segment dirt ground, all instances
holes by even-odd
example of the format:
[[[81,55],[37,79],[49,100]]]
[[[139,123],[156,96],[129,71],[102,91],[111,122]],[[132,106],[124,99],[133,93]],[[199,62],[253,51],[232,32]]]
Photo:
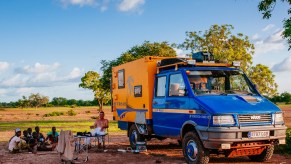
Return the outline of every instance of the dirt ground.
[[[168,139],[161,141],[154,139],[147,143],[147,152],[143,152],[138,154],[134,154],[130,152],[120,152],[116,150],[121,149],[126,149],[129,145],[128,139],[126,135],[114,134],[110,134],[109,138],[109,142],[106,142],[106,147],[105,151],[97,149],[97,147],[92,147],[89,151],[89,161],[87,161],[88,164],[103,163],[107,164],[108,163],[112,164],[117,163],[117,164],[126,163],[144,163],[148,164],[155,163],[186,163],[183,157],[181,148],[178,144],[176,140]],[[37,152],[37,154],[28,153],[27,151],[17,154],[10,154],[7,150],[7,142],[0,142],[0,164],[43,164],[41,163],[54,164],[61,163],[59,155],[56,151],[44,152]],[[256,164],[260,162],[253,162],[248,159],[248,157],[231,158],[217,157],[210,158],[210,163],[241,163]],[[279,164],[287,164],[291,163],[291,156],[285,156],[278,154],[274,154],[271,160],[264,163]],[[290,128],[291,122],[291,107],[280,107],[284,112],[285,122]],[[107,113],[110,119],[110,113]]]
[[[88,158],[89,156],[88,164],[103,163],[107,164],[136,163],[142,163],[146,164],[157,163],[185,163],[182,153],[181,149],[176,140],[168,139],[161,141],[154,139],[148,143],[147,152],[143,152],[138,154],[134,154],[130,152],[120,152],[116,150],[121,149],[125,149],[129,147],[128,142],[128,138],[124,135],[111,135],[109,138],[109,144],[107,141],[105,151],[101,150],[96,147],[92,147],[89,151]],[[56,151],[46,152],[43,151],[36,154],[32,154],[25,151],[21,153],[17,154],[10,154],[5,147],[8,144],[3,142],[0,145],[0,163],[7,164],[40,164],[44,163],[49,164],[54,164],[61,163],[60,157]],[[230,159],[226,158],[219,158],[215,157],[210,159],[210,163],[244,163],[253,164],[259,162],[252,162],[246,157],[234,158]],[[286,164],[291,163],[291,158],[282,155],[274,154],[271,160],[264,163],[281,164]]]

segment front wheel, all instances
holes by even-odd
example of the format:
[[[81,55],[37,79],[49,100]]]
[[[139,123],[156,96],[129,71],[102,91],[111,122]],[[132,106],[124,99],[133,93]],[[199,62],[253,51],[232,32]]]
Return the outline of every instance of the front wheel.
[[[183,154],[187,162],[187,163],[196,164],[207,164],[209,161],[209,154],[208,150],[204,148],[198,136],[193,132],[187,132],[183,138],[182,144],[182,148]]]
[[[135,124],[132,124],[129,130],[129,139],[131,148],[136,149],[136,142],[144,142],[145,140],[144,136],[139,133],[137,129]]]
[[[272,156],[274,151],[274,145],[271,145],[267,147],[260,155],[256,155],[250,156],[249,157],[252,161],[263,162],[268,160],[271,159]]]

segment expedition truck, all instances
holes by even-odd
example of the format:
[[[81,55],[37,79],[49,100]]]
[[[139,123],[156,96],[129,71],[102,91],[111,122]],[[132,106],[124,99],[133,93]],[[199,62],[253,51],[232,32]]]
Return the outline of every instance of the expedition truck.
[[[154,137],[160,139],[169,138],[173,138],[178,140],[182,146],[183,155],[188,163],[208,163],[210,154],[224,155],[228,157],[249,156],[250,159],[257,161],[265,161],[271,158],[274,150],[274,145],[281,144],[285,144],[285,137],[286,127],[284,123],[282,111],[275,105],[265,98],[258,92],[257,88],[239,67],[240,62],[234,62],[231,64],[215,62],[211,53],[207,52],[199,52],[193,54],[192,59],[182,58],[165,58],[150,56],[120,65],[112,68],[112,83],[111,81],[113,119],[118,120],[118,127],[123,130],[127,130],[130,143],[133,148],[137,147],[137,143],[144,142]]]

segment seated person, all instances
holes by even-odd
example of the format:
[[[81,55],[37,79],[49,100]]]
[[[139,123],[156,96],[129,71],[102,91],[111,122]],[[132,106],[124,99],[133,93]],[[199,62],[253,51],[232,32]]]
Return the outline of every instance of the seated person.
[[[36,153],[36,148],[35,148],[37,144],[36,140],[33,138],[32,134],[32,130],[33,129],[29,128],[28,129],[23,131],[23,135],[22,139],[26,141],[29,153],[30,152]]]
[[[99,118],[97,118],[93,126],[90,126],[91,129],[95,129],[91,131],[93,136],[99,135],[103,135],[107,133],[106,132],[105,129],[108,128],[108,120],[104,118],[104,114],[105,115],[103,111],[102,110],[99,114]]]
[[[37,138],[37,142],[43,143],[45,141],[44,138],[43,134],[41,132],[40,134],[40,129],[37,125],[35,128],[35,132],[32,133],[32,135],[33,135],[36,140]]]
[[[52,149],[53,151],[56,146],[58,142],[58,138],[59,134],[56,130],[56,127],[52,127],[52,131],[47,133],[47,136],[46,141],[49,140],[52,146]]]
[[[23,132],[23,136],[21,137],[19,137],[27,142],[28,142],[28,134],[27,130],[24,130]]]
[[[35,128],[35,132],[32,133],[33,137],[37,143],[37,150],[41,151],[45,151],[52,150],[52,147],[47,145],[45,142],[45,138],[41,132],[40,134],[40,129],[37,125]]]
[[[20,138],[21,134],[21,132],[20,128],[16,128],[15,130],[15,134],[9,141],[9,148],[8,146],[9,151],[13,153],[17,153],[20,152],[20,149],[25,149],[26,147],[26,142]]]
[[[106,133],[106,128],[108,128],[108,120],[104,118],[104,113],[102,110],[99,114],[99,118],[97,118],[93,126],[91,126],[89,127],[93,130],[91,130],[92,136],[105,135]],[[104,142],[104,138],[102,137],[98,137],[98,148],[100,148],[101,144],[102,143]]]
[[[206,77],[196,76],[194,78],[193,76],[190,80],[190,83],[194,85],[193,88],[193,89],[198,90],[207,90],[207,79]]]
[[[32,138],[33,138],[32,133],[32,128],[28,128],[27,131],[27,137]]]

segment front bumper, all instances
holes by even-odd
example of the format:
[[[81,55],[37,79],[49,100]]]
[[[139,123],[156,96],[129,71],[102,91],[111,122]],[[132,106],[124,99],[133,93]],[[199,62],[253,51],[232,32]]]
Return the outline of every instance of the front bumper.
[[[236,127],[210,127],[196,126],[196,129],[205,148],[214,149],[221,149],[223,143],[223,145],[228,144],[232,145],[235,143],[247,142],[258,141],[280,141],[278,142],[283,143],[285,142],[286,132],[287,127],[283,125],[269,125],[267,126],[258,126]],[[248,132],[252,131],[250,132],[259,131],[270,131],[270,136],[261,138],[248,138]]]

